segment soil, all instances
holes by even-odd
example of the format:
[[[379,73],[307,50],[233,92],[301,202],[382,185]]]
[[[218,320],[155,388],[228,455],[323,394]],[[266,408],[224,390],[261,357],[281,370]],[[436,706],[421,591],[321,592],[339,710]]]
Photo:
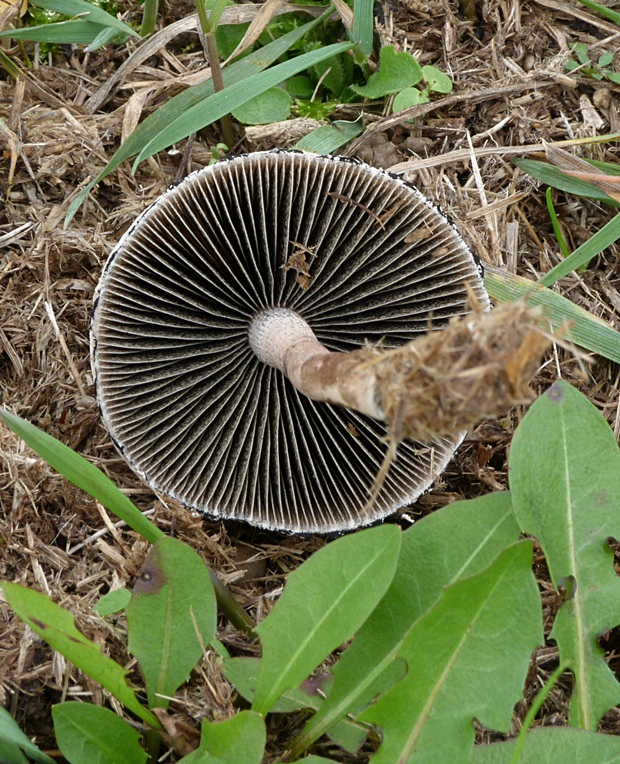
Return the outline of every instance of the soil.
[[[161,528],[196,548],[254,620],[268,613],[288,574],[329,539],[318,537],[288,537],[236,523],[204,521],[145,486],[118,455],[100,421],[89,363],[89,319],[94,289],[107,256],[129,224],[173,182],[212,160],[211,148],[223,139],[214,126],[199,132],[189,149],[184,141],[140,165],[134,176],[128,161],[101,183],[65,231],[62,220],[75,193],[102,168],[134,126],[207,66],[195,33],[179,35],[114,83],[104,99],[100,90],[138,46],[136,41],[86,54],[83,46],[63,46],[43,57],[33,44],[0,43],[0,51],[23,70],[18,80],[0,67],[0,72],[0,233],[0,390],[2,405],[63,441],[105,472]],[[450,74],[456,88],[437,105],[426,105],[412,121],[372,106],[365,111],[370,129],[346,151],[375,166],[398,169],[452,216],[482,262],[536,280],[562,259],[546,205],[545,189],[510,162],[519,146],[523,155],[536,156],[543,141],[554,142],[620,132],[620,86],[580,75],[569,78],[563,65],[574,42],[584,42],[594,54],[617,49],[618,27],[569,0],[482,0],[459,7],[448,0],[397,0],[377,8],[379,38]],[[107,590],[132,584],[148,550],[147,543],[118,523],[100,505],[59,476],[7,429],[0,427],[0,577],[44,591],[75,614],[77,626],[124,666],[134,667],[126,648],[126,622],[96,617],[91,608]],[[49,708],[62,699],[84,699],[122,709],[96,685],[35,637],[0,599],[0,701],[44,750],[56,755]],[[516,408],[473,429],[434,489],[392,521],[404,525],[448,503],[507,488],[506,459],[511,436],[524,410]],[[560,374],[588,396],[620,436],[620,376],[615,364],[593,356],[582,373],[571,354],[558,347],[548,355],[533,384],[541,392]],[[619,329],[620,285],[617,248],[613,246],[594,259],[584,272],[563,278],[558,289],[567,298]],[[172,706],[176,718],[196,726],[203,717],[219,721],[233,714],[240,703],[213,656],[204,659]],[[613,216],[615,210],[596,202],[553,191],[552,196],[568,248],[576,249]],[[552,641],[534,654],[524,700],[515,709],[513,731],[517,732],[531,700],[557,665],[557,649]],[[270,716],[267,762],[274,761],[304,721],[300,715]],[[550,694],[537,724],[566,724],[570,686],[564,677]],[[548,630],[561,601],[551,584],[539,550],[536,565]],[[257,655],[257,646],[223,619],[217,636],[233,654]],[[376,744],[371,738],[357,756],[350,756],[323,739],[311,751],[342,762],[365,762]],[[582,157],[618,162],[615,142],[579,144],[573,151]],[[611,668],[618,671],[619,634],[613,631],[603,643]],[[129,0],[118,3],[125,21],[139,23],[141,6]],[[189,4],[165,10],[160,28],[192,12]],[[620,710],[607,713],[600,729],[620,735]],[[274,142],[261,148],[286,146],[286,131],[271,131]],[[249,150],[242,128],[237,127],[235,152]],[[480,729],[479,740],[500,739]],[[338,116],[357,116],[349,105]]]

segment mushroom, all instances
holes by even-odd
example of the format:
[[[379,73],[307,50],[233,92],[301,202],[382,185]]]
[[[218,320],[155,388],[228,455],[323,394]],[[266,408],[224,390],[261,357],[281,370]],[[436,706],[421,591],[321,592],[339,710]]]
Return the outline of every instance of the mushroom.
[[[230,158],[198,171],[170,189],[135,221],[108,259],[97,293],[92,326],[92,362],[103,420],[117,448],[148,484],[195,510],[217,518],[239,519],[261,527],[298,533],[343,531],[378,521],[410,503],[427,490],[445,468],[465,434],[459,431],[424,443],[404,440],[370,507],[369,496],[388,449],[380,397],[375,393],[372,363],[362,372],[353,368],[350,353],[364,344],[394,349],[469,312],[470,295],[486,309],[489,303],[477,262],[448,218],[408,182],[350,159],[275,150]]]

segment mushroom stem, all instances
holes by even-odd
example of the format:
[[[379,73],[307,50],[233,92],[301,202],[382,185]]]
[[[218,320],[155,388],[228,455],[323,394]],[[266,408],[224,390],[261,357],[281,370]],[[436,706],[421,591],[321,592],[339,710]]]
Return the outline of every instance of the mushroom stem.
[[[314,400],[338,405],[353,409],[376,419],[383,420],[384,415],[376,395],[376,376],[374,370],[366,365],[360,369],[360,359],[354,354],[331,352],[321,344],[307,322],[297,312],[284,308],[272,308],[261,312],[253,320],[249,329],[249,343],[256,356],[264,363],[280,370],[301,393]]]
[[[320,343],[307,323],[294,311],[281,308],[267,309],[256,316],[249,328],[249,342],[259,360],[282,371],[299,391],[314,400],[340,405],[385,422],[391,435],[398,442],[406,437],[425,442],[471,428],[483,419],[494,417],[518,403],[525,403],[532,397],[529,384],[553,338],[545,330],[541,313],[520,302],[501,305],[491,312],[478,308],[469,316],[454,319],[443,329],[425,334],[400,348],[389,350],[368,346],[350,353],[331,352]]]

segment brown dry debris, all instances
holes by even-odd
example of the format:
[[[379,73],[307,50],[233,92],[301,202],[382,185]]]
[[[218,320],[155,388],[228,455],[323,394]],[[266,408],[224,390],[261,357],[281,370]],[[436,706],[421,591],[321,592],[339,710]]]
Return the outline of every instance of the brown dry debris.
[[[507,303],[496,307],[491,313],[480,309],[469,317],[453,319],[445,329],[427,334],[398,349],[385,351],[370,347],[361,352],[361,357],[375,372],[390,435],[397,443],[406,438],[425,442],[474,427],[482,420],[496,417],[515,406],[530,402],[534,396],[529,384],[539,367],[544,353],[552,343],[552,337],[542,329],[544,322],[540,311],[529,309],[522,303]]]
[[[221,577],[244,607],[258,620],[267,614],[288,573],[326,540],[287,538],[232,523],[210,523],[155,495],[124,465],[102,427],[94,397],[88,357],[88,328],[93,290],[107,255],[134,218],[180,175],[207,165],[220,138],[215,126],[142,164],[134,176],[127,162],[101,184],[65,232],[61,221],[74,194],[103,167],[120,144],[121,134],[189,83],[205,78],[207,69],[201,45],[184,18],[195,12],[192,1],[165,4],[160,34],[143,56],[136,40],[87,54],[82,46],[65,46],[40,58],[33,44],[0,43],[0,48],[23,72],[18,81],[0,68],[0,195],[0,399],[3,405],[70,445],[108,474],[161,528],[194,547]],[[617,48],[617,27],[571,0],[478,0],[475,19],[467,19],[450,0],[385,0],[377,19],[382,43],[413,51],[421,65],[432,64],[452,76],[454,93],[396,116],[369,106],[364,117],[372,129],[348,151],[401,172],[450,212],[481,261],[536,280],[562,259],[548,215],[543,189],[510,161],[526,146],[544,158],[544,144],[620,131],[620,86],[582,76],[570,80],[563,67],[573,42],[584,42],[596,54]],[[148,551],[146,543],[112,518],[113,534],[95,502],[59,477],[3,427],[0,431],[0,576],[48,593],[74,613],[79,627],[117,660],[128,666],[125,618],[98,618],[92,608],[102,593],[132,582]],[[50,712],[53,702],[78,698],[122,709],[80,672],[55,655],[0,601],[0,703],[15,715],[23,729],[44,748],[55,749]],[[477,426],[432,491],[403,513],[404,524],[452,501],[507,487],[506,452],[523,408],[519,406]],[[559,347],[547,357],[532,386],[539,392],[560,374],[585,392],[620,436],[620,375],[615,365],[596,358],[580,376],[573,357]],[[614,245],[597,257],[584,272],[564,278],[558,288],[565,297],[619,328],[620,295],[619,249]],[[213,654],[205,658],[171,705],[178,724],[227,717],[238,703]],[[552,198],[568,248],[575,249],[610,219],[614,211],[599,203],[553,191]],[[535,653],[523,703],[516,708],[513,731],[517,731],[531,701],[557,664],[557,650],[552,642]],[[270,721],[267,762],[273,762],[301,722],[288,715]],[[549,695],[540,718],[544,724],[566,724],[570,687],[563,681]],[[541,588],[547,634],[558,605],[541,552],[536,553],[535,571]],[[218,636],[233,654],[256,654],[256,646],[222,621]],[[618,162],[617,144],[603,143],[569,149],[584,158]],[[139,25],[141,6],[133,0],[121,0],[117,8],[126,22]],[[342,762],[367,761],[369,754],[353,757],[320,743],[313,751]],[[611,669],[618,670],[619,639],[614,630],[603,643]],[[261,148],[276,147],[286,134],[261,130]],[[603,720],[603,731],[620,734],[620,717],[611,711]],[[349,103],[335,113],[336,118],[357,120],[360,110]],[[242,129],[238,130],[238,152],[247,149]],[[491,732],[479,730],[478,739],[491,740]]]

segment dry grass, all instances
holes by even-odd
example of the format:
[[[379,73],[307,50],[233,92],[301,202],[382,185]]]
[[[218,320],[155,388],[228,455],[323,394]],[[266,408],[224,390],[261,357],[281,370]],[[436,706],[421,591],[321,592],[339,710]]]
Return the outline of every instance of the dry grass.
[[[11,133],[0,133],[0,389],[2,404],[69,444],[106,472],[143,509],[152,509],[155,522],[198,550],[255,618],[265,616],[287,573],[325,542],[319,538],[286,538],[237,524],[204,522],[143,486],[116,453],[99,421],[88,358],[88,323],[93,290],[106,257],[129,223],[176,178],[208,163],[218,133],[204,130],[185,153],[185,144],[142,165],[134,178],[127,163],[104,182],[65,232],[61,224],[72,194],[110,158],[125,130],[180,88],[179,78],[199,77],[206,64],[193,35],[172,40],[116,83],[97,112],[89,113],[89,104],[136,44],[85,55],[81,47],[56,54],[48,63],[35,64],[22,86],[0,71],[0,114]],[[442,109],[425,107],[412,123],[394,117],[373,120],[373,129],[354,152],[369,163],[387,168],[411,161],[409,177],[451,213],[483,262],[531,277],[541,276],[560,260],[541,189],[510,162],[511,148],[620,130],[619,86],[588,80],[570,83],[562,68],[570,42],[580,41],[603,50],[616,28],[566,0],[481,0],[475,22],[463,19],[449,0],[401,0],[401,4],[385,5],[380,27],[383,41],[414,52],[422,64],[434,64],[454,77],[456,96],[476,90],[477,97],[447,98]],[[124,665],[132,666],[125,649],[125,621],[94,617],[91,607],[108,589],[131,583],[147,552],[147,544],[123,527],[110,528],[97,504],[58,476],[4,428],[0,432],[0,576],[44,590],[75,613],[78,626]],[[102,691],[43,644],[0,601],[0,700],[44,749],[53,747],[50,705],[72,696],[102,702]],[[472,432],[435,489],[404,514],[403,523],[455,500],[506,487],[506,453],[521,412],[517,409],[496,420],[486,421]],[[615,365],[594,358],[584,379],[572,358],[559,349],[548,356],[534,384],[541,390],[560,373],[587,394],[620,436],[620,378]],[[613,248],[600,255],[583,274],[562,280],[562,294],[617,327],[620,304],[618,250]],[[224,718],[232,712],[235,696],[213,660],[205,660],[171,706],[180,719]],[[578,246],[611,217],[609,209],[591,201],[554,194],[563,231],[571,248]],[[557,663],[557,650],[550,644],[534,656],[525,699],[528,704]],[[561,724],[567,720],[567,686],[558,685],[545,704],[545,724]],[[540,553],[536,562],[548,628],[559,606]],[[273,717],[268,750],[281,749],[300,720]],[[247,639],[222,622],[219,637],[234,654],[255,652]],[[617,162],[614,144],[582,148],[583,155]],[[603,729],[620,735],[620,716],[615,710],[604,718]],[[612,668],[618,669],[616,633],[605,642]],[[322,743],[315,752],[353,762]],[[139,7],[128,1],[120,4],[136,19]],[[7,52],[24,66],[23,54],[17,46]],[[514,724],[517,730],[527,705],[519,705]],[[192,10],[175,4],[176,19]]]

